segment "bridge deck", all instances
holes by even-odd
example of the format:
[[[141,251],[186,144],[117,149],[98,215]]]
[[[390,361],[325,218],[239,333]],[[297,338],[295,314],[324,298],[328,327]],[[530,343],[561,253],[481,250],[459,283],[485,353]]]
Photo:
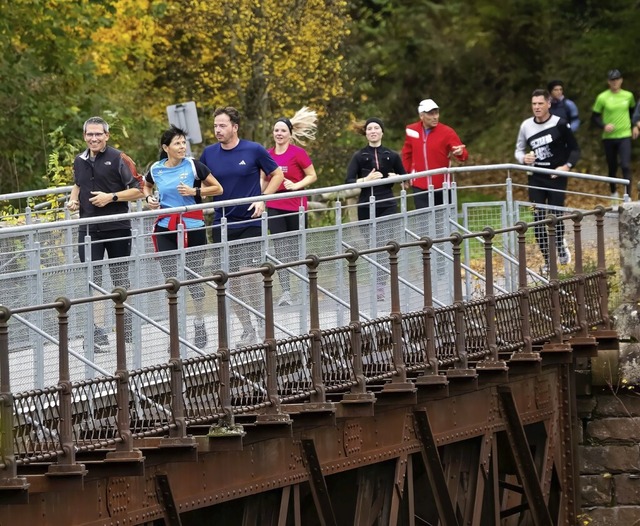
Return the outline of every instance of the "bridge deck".
[[[36,516],[52,509],[55,492],[84,486],[88,505],[65,506],[64,516],[69,524],[114,524],[123,519],[135,525],[189,511],[278,488],[293,490],[292,511],[283,491],[278,504],[281,519],[261,523],[300,524],[300,505],[311,498],[316,515],[363,513],[376,502],[376,490],[355,479],[357,508],[343,508],[327,476],[396,460],[394,478],[419,482],[418,470],[428,477],[432,502],[441,518],[455,509],[465,517],[474,516],[477,499],[492,499],[495,516],[510,509],[496,494],[499,484],[521,484],[520,500],[509,494],[507,501],[522,503],[525,494],[528,512],[539,518],[551,512],[565,523],[575,515],[572,464],[558,460],[571,444],[569,396],[573,361],[615,341],[609,318],[604,224],[605,209],[560,218],[573,226],[575,247],[572,271],[559,276],[556,256],[552,256],[550,280],[534,278],[527,268],[530,240],[523,224],[494,232],[407,238],[385,246],[321,253],[285,263],[199,277],[170,283],[74,297],[16,307],[0,306],[0,374],[2,438],[0,497],[6,503],[0,521]],[[73,351],[74,314],[84,318],[97,303],[108,301],[115,327],[112,352],[104,366],[115,362],[115,373],[73,381],[69,356],[86,360],[97,357]],[[27,349],[10,348],[16,319],[52,322],[56,341],[40,344],[45,366],[57,365],[57,382],[16,392],[11,383]],[[205,352],[184,352],[189,345],[184,321],[190,320],[185,289],[203,282],[216,294],[208,326],[218,338]],[[477,497],[444,497],[458,466],[470,466],[454,448],[433,464],[433,448],[473,441]],[[465,262],[465,242],[484,240],[485,294],[462,292],[470,268]],[[250,346],[235,346],[231,338],[231,312],[239,304],[250,311],[264,338]],[[277,272],[287,269],[302,277],[299,304],[282,310],[273,294]],[[580,223],[591,216],[595,219],[595,264],[587,266]],[[494,265],[508,261],[515,273],[516,289],[507,291],[493,283]],[[518,445],[518,433],[548,452],[546,460],[532,459]],[[440,259],[446,261],[448,304],[437,300],[442,277],[431,265]],[[505,232],[517,239],[508,259],[495,250],[495,241]],[[241,287],[248,287],[263,300],[257,309],[239,300]],[[158,325],[139,305],[163,306],[165,325]],[[383,269],[385,299],[378,301],[372,269]],[[381,498],[392,508],[416,505],[383,492]],[[136,347],[151,360],[140,367],[130,367]],[[562,486],[564,498],[554,511],[548,496]],[[498,443],[507,441],[513,453],[504,465]],[[41,507],[15,504],[41,493]],[[127,312],[134,312],[135,337],[128,338]],[[253,504],[243,509],[244,516],[258,516]],[[106,508],[94,507],[106,490]],[[221,480],[205,481],[212,473],[223,473]],[[150,337],[153,330],[163,332],[163,340]],[[413,466],[420,454],[423,467]],[[544,469],[533,486],[536,470]],[[322,499],[329,488],[333,498]]]

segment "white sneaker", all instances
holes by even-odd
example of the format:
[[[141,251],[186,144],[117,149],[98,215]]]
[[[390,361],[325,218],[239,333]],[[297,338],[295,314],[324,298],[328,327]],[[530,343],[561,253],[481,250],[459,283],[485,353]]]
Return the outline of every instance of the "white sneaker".
[[[283,293],[279,299],[278,304],[278,306],[282,307],[283,306],[287,306],[291,305],[292,301],[290,291],[287,290],[283,292]]]
[[[569,249],[567,244],[566,239],[562,239],[562,244],[558,246],[558,262],[562,265],[567,265],[571,263],[572,259],[571,253]]]

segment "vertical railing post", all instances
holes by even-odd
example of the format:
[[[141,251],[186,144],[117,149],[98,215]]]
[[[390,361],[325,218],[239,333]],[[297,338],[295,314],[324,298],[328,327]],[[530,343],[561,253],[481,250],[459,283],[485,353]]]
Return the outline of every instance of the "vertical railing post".
[[[606,210],[601,204],[596,215],[597,260],[598,273],[600,273],[599,286],[600,309],[602,318],[604,323],[604,329],[608,330],[613,328],[612,321],[609,312],[608,301],[608,293],[605,250],[605,242],[604,221]]]
[[[178,294],[181,284],[177,278],[170,278],[166,281],[168,285],[167,294],[169,313],[170,343],[170,352],[169,363],[171,367],[171,411],[173,422],[176,427],[171,429],[169,434],[171,439],[182,439],[186,437],[186,424],[183,393],[183,384],[184,384],[182,359],[180,355],[179,338],[179,298]]]
[[[319,258],[315,255],[311,255],[306,257],[308,270],[310,297],[310,325],[311,347],[311,371],[312,381],[315,393],[310,400],[315,403],[324,403],[326,400],[326,391],[323,380],[322,373],[322,365],[321,344],[322,336],[320,328],[318,281],[318,274]]]
[[[8,322],[12,314],[11,310],[7,307],[0,305],[0,431],[1,435],[0,440],[0,486],[5,485],[9,480],[17,478],[17,471],[13,443],[13,396],[10,386],[10,372]]]
[[[433,245],[433,240],[428,237],[421,238],[422,258],[423,280],[423,304],[425,344],[425,365],[423,375],[417,378],[416,384],[447,384],[446,377],[439,374],[439,366],[435,344],[435,310],[433,306],[433,295],[431,273],[432,275],[431,258],[431,249]]]
[[[394,374],[391,383],[384,384],[383,391],[404,392],[413,394],[416,390],[412,382],[407,381],[407,373],[404,354],[404,349],[402,329],[402,314],[400,311],[398,257],[400,246],[397,242],[389,241],[386,246],[389,256],[391,299],[391,311],[390,315],[392,326],[391,330],[392,334]]]
[[[351,248],[347,250],[349,294],[350,318],[350,340],[352,352],[352,364],[354,376],[357,383],[350,391],[352,395],[361,395],[366,393],[366,381],[363,370],[362,349],[362,328],[359,315],[359,301],[358,288],[357,261],[359,257],[359,252],[355,249]]]
[[[363,405],[368,404],[372,405],[375,401],[375,394],[367,391],[366,377],[364,371],[362,353],[362,327],[360,319],[357,262],[359,258],[359,253],[355,248],[350,248],[346,251],[348,266],[349,301],[350,313],[350,342],[352,353],[352,365],[354,377],[356,384],[351,388],[350,392],[343,395],[343,408],[348,407],[355,410],[359,410]]]
[[[60,421],[58,430],[62,452],[58,457],[57,463],[51,465],[48,469],[48,474],[63,475],[83,475],[87,473],[82,464],[77,464],[75,460],[75,446],[73,441],[72,412],[72,384],[70,378],[68,341],[69,340],[68,327],[69,323],[68,314],[71,304],[69,298],[61,297],[56,300],[56,308],[58,312],[59,340],[59,378],[58,385],[60,389],[58,404]],[[83,403],[90,401],[80,399],[76,401],[82,408]]]
[[[27,503],[29,498],[28,490],[29,486],[26,477],[17,477],[17,466],[13,440],[14,432],[13,428],[14,424],[13,407],[14,399],[10,384],[9,338],[8,329],[8,323],[12,313],[8,307],[0,305],[0,490],[7,489],[17,493],[15,503]]]
[[[497,342],[496,333],[496,303],[494,291],[493,258],[493,240],[495,233],[491,227],[484,228],[485,270],[486,282],[485,286],[486,314],[486,334],[487,344],[490,354],[492,360],[498,360]]]
[[[493,249],[493,240],[495,236],[494,230],[489,227],[484,228],[485,270],[486,281],[485,296],[486,305],[485,310],[486,334],[487,346],[490,354],[488,358],[479,362],[476,369],[491,372],[506,372],[507,368],[505,361],[499,359],[497,340],[497,328],[496,321],[497,317],[496,308],[496,299],[494,290]]]
[[[452,242],[453,266],[453,280],[455,317],[455,342],[456,352],[459,359],[455,366],[456,369],[468,369],[468,360],[465,337],[465,309],[462,290],[462,274],[461,245],[463,238],[460,233],[455,232],[451,234]]]
[[[577,310],[577,322],[580,329],[576,336],[580,338],[588,337],[588,326],[586,310],[586,281],[583,264],[582,235],[582,224],[583,214],[575,211],[573,219],[575,263],[574,264],[574,271],[579,280],[577,284],[576,296]]]
[[[127,366],[125,330],[125,310],[124,303],[127,297],[127,291],[122,287],[115,287],[112,292],[116,295],[113,299],[115,306],[116,344],[116,364],[117,391],[116,395],[118,404],[117,425],[122,442],[116,445],[116,450],[107,454],[108,459],[143,459],[140,450],[133,451],[133,438],[131,428],[129,372]]]
[[[277,348],[276,343],[274,325],[275,321],[274,317],[273,298],[273,275],[275,271],[275,266],[271,263],[267,262],[262,264],[263,284],[264,291],[265,327],[265,337],[264,342],[267,346],[266,353],[267,391],[271,406],[267,409],[267,413],[276,414],[281,414],[281,402],[278,389]],[[312,368],[312,377],[314,373]]]
[[[527,284],[526,234],[528,229],[528,225],[525,221],[520,221],[515,225],[518,236],[518,278],[519,300],[520,313],[519,322],[523,346],[522,351],[513,353],[511,357],[511,361],[535,361],[539,362],[541,359],[539,353],[533,351],[533,342],[531,330],[530,315],[530,291]]]
[[[216,285],[218,333],[218,353],[220,357],[219,381],[220,389],[219,398],[221,407],[224,417],[216,424],[211,428],[235,428],[235,424],[234,417],[231,405],[230,378],[230,356],[228,326],[227,321],[228,315],[227,311],[226,290],[226,285],[228,281],[228,274],[222,270],[218,270],[213,275],[213,279]]]
[[[551,318],[553,330],[553,335],[548,342],[544,344],[543,351],[570,351],[571,347],[567,344],[563,342],[564,336],[560,295],[560,285],[558,277],[557,257],[557,241],[556,237],[559,219],[555,215],[551,214],[546,217],[549,222],[548,229],[549,263],[550,267],[551,287]]]

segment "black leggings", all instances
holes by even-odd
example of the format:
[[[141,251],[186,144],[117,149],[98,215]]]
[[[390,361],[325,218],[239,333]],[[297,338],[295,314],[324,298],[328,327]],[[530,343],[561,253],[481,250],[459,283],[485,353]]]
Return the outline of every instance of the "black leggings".
[[[620,166],[623,178],[627,179],[631,182],[631,172],[630,168],[631,158],[631,137],[617,139],[604,139],[603,142],[608,170],[608,176],[612,178],[617,178],[618,165]],[[616,183],[610,183],[611,194],[616,192]],[[627,188],[626,193],[630,193],[630,184]]]
[[[393,201],[383,201],[376,205],[375,210],[376,218],[379,218],[397,213],[397,204]],[[382,246],[392,239],[386,223],[377,223],[375,243],[376,247]],[[358,220],[367,222],[370,218],[370,209],[368,203],[362,203],[358,205]],[[384,286],[387,281],[387,273],[377,268],[376,279],[376,283],[378,287]],[[386,268],[388,261],[388,254],[384,252],[375,253],[375,261],[382,266]],[[368,248],[370,244],[370,229],[368,224],[360,226],[362,235]]]
[[[531,203],[544,204],[554,207],[564,207],[565,203],[565,192],[567,185],[567,177],[560,177],[553,179],[545,175],[536,175],[529,178],[529,199]],[[534,230],[536,240],[547,265],[549,261],[549,251],[548,230],[546,225],[535,225]],[[556,230],[556,247],[557,251],[561,247],[563,242],[565,229],[563,221],[557,223]],[[558,212],[544,208],[534,207],[534,221],[543,221],[549,213],[558,213]]]
[[[176,250],[178,246],[177,232],[161,226],[156,225],[154,229],[154,238],[158,252]],[[186,259],[187,266],[193,269],[196,273],[201,274],[204,264],[205,254],[204,250],[187,252]],[[190,247],[206,245],[207,241],[206,229],[199,229],[187,230],[188,246]],[[165,256],[160,258],[160,264],[165,279],[171,277],[176,277],[177,271],[177,267],[176,256],[172,257]],[[205,296],[205,289],[202,283],[188,285],[189,292],[194,300],[203,299]]]
[[[274,234],[297,231],[299,230],[299,214],[296,212],[271,208],[267,208],[268,216],[268,223],[269,231]],[[275,254],[278,260],[284,263],[297,260],[296,255],[298,255],[298,246],[294,237],[288,238],[276,238],[274,241]],[[288,270],[278,270],[279,281],[283,292],[290,291],[290,278]],[[305,214],[305,228],[307,218]]]
[[[109,259],[129,256],[131,252],[131,229],[119,229],[114,230],[95,232],[90,232],[91,240],[90,253],[92,262],[104,260],[105,251]],[[113,285],[123,287],[128,290],[130,287],[127,262],[117,262],[108,264]],[[78,234],[78,253],[81,262],[85,262],[85,238],[88,230],[80,228]],[[102,287],[102,266],[98,265],[94,267],[94,281],[98,286]]]
[[[416,187],[412,187],[413,196],[414,200],[414,204],[416,209],[427,208],[429,207],[429,194],[428,190],[423,190]],[[434,206],[438,206],[444,204],[444,189],[440,188],[441,189],[434,189],[433,195],[435,200],[433,202]],[[449,196],[448,203],[451,203],[451,192],[449,189]]]

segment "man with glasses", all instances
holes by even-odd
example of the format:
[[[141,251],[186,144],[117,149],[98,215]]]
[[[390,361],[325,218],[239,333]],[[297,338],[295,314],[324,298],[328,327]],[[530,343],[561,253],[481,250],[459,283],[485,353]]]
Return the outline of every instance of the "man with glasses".
[[[80,218],[95,217],[105,217],[104,221],[80,226],[78,233],[78,248],[80,260],[85,262],[85,237],[90,235],[91,241],[90,255],[92,261],[104,260],[105,251],[109,259],[129,256],[131,252],[131,225],[128,219],[109,220],[107,216],[126,213],[130,210],[127,202],[142,198],[143,194],[140,188],[140,177],[136,170],[135,163],[124,153],[107,145],[109,137],[109,124],[100,117],[91,117],[83,124],[83,135],[88,148],[75,158],[73,167],[74,184],[66,207],[71,211],[79,211]],[[108,265],[113,285],[129,289],[128,264],[120,262]],[[98,325],[94,327],[94,344],[99,346],[109,344],[107,332]],[[131,314],[126,310],[126,340],[131,342]],[[94,281],[98,286],[102,286],[102,268],[96,265],[94,273]]]

